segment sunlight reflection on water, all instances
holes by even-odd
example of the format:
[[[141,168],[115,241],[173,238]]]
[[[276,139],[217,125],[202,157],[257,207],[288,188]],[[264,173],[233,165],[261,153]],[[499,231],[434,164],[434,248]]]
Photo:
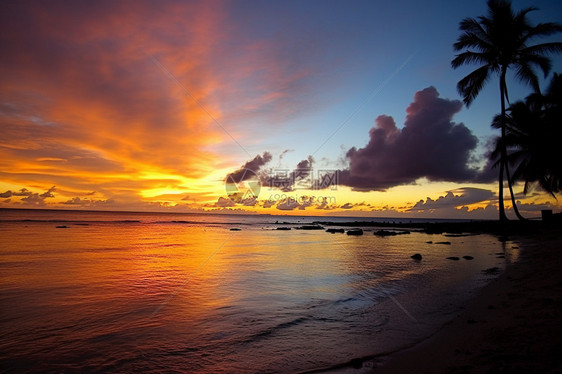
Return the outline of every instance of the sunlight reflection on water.
[[[361,238],[315,231],[275,231],[253,226],[235,233],[222,226],[128,223],[95,223],[59,229],[51,222],[13,223],[0,224],[3,240],[0,249],[1,312],[0,357],[3,366],[25,371],[63,371],[67,370],[167,372],[173,370],[196,372],[282,371],[289,372],[333,365],[360,356],[389,350],[423,336],[450,317],[475,288],[484,284],[482,270],[505,264],[506,259],[498,259],[496,253],[502,251],[502,244],[489,235],[447,238],[451,245],[432,244],[445,238],[440,235],[413,234],[381,238],[366,232]],[[392,294],[419,322],[412,321],[387,297]],[[446,257],[472,255],[474,260],[449,261]],[[412,253],[423,253],[423,260],[419,263],[408,258]],[[517,252],[507,249],[508,259],[513,260]]]

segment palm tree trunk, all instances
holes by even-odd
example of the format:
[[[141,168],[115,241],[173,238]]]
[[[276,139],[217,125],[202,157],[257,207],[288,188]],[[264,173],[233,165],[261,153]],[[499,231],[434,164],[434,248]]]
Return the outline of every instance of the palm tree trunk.
[[[527,220],[520,213],[517,206],[515,199],[513,190],[512,185],[512,181],[510,175],[508,164],[507,160],[505,163],[506,178],[508,182],[508,185],[511,196],[512,205],[515,213],[518,219],[522,221]]]
[[[502,69],[502,73],[500,79],[501,103],[501,128],[502,134],[501,159],[504,161],[500,163],[500,167],[505,167],[506,177],[508,186],[510,193],[513,209],[518,219],[522,221],[526,219],[520,214],[517,206],[513,190],[512,182],[509,170],[509,166],[507,160],[507,151],[505,141],[506,118],[505,99],[507,95],[507,88],[505,80],[506,73],[506,69]],[[503,203],[503,189],[501,195]],[[500,220],[502,220],[501,215],[500,211]],[[504,209],[504,217],[505,215],[505,207]],[[503,180],[502,182],[502,188],[503,186]],[[507,220],[507,217],[504,218]]]
[[[503,191],[504,188],[503,183],[503,174],[506,162],[505,132],[505,100],[504,93],[506,68],[504,68],[500,77],[500,86],[501,108],[501,151],[500,159],[499,182],[498,196],[499,198],[499,218],[500,222],[504,222],[508,220],[505,211]]]

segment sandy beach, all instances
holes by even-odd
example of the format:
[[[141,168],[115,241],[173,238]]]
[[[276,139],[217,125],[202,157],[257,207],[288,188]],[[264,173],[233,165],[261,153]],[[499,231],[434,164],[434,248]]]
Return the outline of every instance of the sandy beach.
[[[521,259],[510,267],[497,279],[483,289],[461,314],[429,338],[411,348],[383,357],[378,357],[363,363],[363,367],[371,367],[373,372],[384,373],[553,373],[562,371],[562,359],[559,350],[562,345],[562,283],[560,250],[562,246],[562,230],[549,230],[537,234],[512,237],[520,243]]]

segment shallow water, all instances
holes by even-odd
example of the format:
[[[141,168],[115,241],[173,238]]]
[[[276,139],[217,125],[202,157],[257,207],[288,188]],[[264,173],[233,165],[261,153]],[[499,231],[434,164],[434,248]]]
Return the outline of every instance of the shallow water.
[[[369,232],[357,237],[318,231],[273,231],[275,220],[307,221],[303,218],[228,216],[178,216],[150,214],[37,212],[14,211],[0,217],[0,304],[0,361],[2,368],[14,368],[20,371],[70,372],[75,371],[170,372],[293,372],[331,366],[354,358],[396,349],[426,336],[457,313],[463,303],[492,277],[481,271],[516,259],[517,251],[489,235],[454,237],[416,233],[391,237],[378,237]],[[471,255],[475,260],[450,261],[445,257]],[[416,262],[408,256],[421,252],[424,260]],[[450,241],[451,245],[434,244],[440,241]],[[506,258],[496,258],[499,252],[506,253]],[[243,231],[229,231],[233,227],[241,227]]]

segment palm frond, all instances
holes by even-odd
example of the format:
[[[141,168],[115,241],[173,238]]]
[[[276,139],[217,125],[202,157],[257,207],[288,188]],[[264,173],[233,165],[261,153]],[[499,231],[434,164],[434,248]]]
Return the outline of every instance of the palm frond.
[[[455,69],[463,65],[468,64],[476,64],[474,63],[483,64],[489,64],[489,58],[487,54],[483,53],[475,52],[471,51],[467,51],[457,55],[451,62],[451,66]]]
[[[535,37],[540,37],[549,36],[562,31],[562,25],[557,23],[550,22],[546,23],[540,23],[529,29],[524,37],[523,36],[522,42],[524,43],[529,40]]]
[[[476,97],[482,88],[489,78],[490,67],[488,65],[484,65],[471,73],[459,81],[457,85],[457,89],[459,93],[463,96],[463,101],[468,107]]]
[[[521,81],[531,86],[536,92],[540,92],[539,82],[537,77],[532,68],[527,64],[518,64],[516,68],[516,75],[519,79]]]

